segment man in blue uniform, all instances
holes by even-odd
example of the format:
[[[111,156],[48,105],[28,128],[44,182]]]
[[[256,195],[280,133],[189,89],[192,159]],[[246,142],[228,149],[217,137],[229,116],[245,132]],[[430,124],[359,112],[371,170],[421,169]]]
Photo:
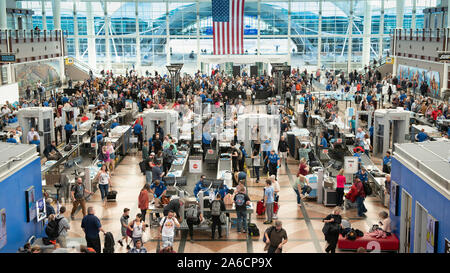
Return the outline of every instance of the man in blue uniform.
[[[277,175],[277,169],[279,168],[280,164],[280,157],[274,152],[276,151],[272,149],[268,156],[267,156],[269,171],[269,176],[271,175],[275,175],[275,178]]]
[[[142,133],[142,125],[141,127],[140,123],[136,123],[133,128],[134,132],[134,135],[138,137],[139,149],[140,150],[142,150],[142,140],[143,142]]]
[[[418,142],[422,142],[428,139],[428,135],[424,132],[424,129],[422,129],[421,132],[420,132],[416,135],[416,139]]]
[[[208,190],[207,192],[206,190],[209,188],[204,186],[203,182],[206,176],[204,175],[203,174],[200,178],[200,179],[196,184],[193,192],[195,197],[197,197],[200,190],[204,191],[204,196],[208,196],[209,194]]]
[[[386,155],[383,159],[383,166],[382,171],[386,173],[390,173],[391,171],[391,155],[389,151],[388,152],[387,150]]]

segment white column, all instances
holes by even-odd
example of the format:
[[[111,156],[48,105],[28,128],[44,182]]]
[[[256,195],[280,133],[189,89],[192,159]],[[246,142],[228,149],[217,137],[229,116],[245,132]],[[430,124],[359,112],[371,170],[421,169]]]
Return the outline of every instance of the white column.
[[[61,30],[61,18],[60,9],[61,5],[60,0],[52,0],[53,17],[54,25],[54,30]]]
[[[290,49],[291,41],[291,5],[292,1],[289,1],[288,4],[288,28],[287,32],[288,36],[287,43],[288,63],[290,66],[291,64],[292,53]]]
[[[384,7],[384,0],[381,0],[381,9],[380,20],[379,37],[379,57],[381,58],[383,55],[383,47],[384,29],[384,16],[385,12]]]
[[[196,32],[197,48],[197,65],[196,70],[201,70],[200,53],[200,25],[199,6],[199,0],[197,0],[196,3],[196,24],[197,28]]]
[[[347,51],[348,59],[347,63],[348,65],[347,72],[350,72],[351,70],[352,56],[352,38],[353,20],[353,0],[350,0],[350,11],[349,16],[348,35],[348,53]]]
[[[260,55],[260,29],[261,23],[260,25],[261,20],[260,15],[260,10],[261,0],[258,0],[257,5],[257,12],[258,16],[257,18],[258,22],[257,39],[257,55]],[[250,51],[249,53],[251,54]]]
[[[450,10],[447,10],[447,28],[450,28]],[[450,0],[447,0],[447,6],[450,7]]]
[[[403,28],[403,24],[404,8],[404,0],[396,0],[396,28],[399,29]]]
[[[47,30],[47,16],[45,8],[45,1],[43,0],[41,1],[42,15],[42,30]]]
[[[0,30],[7,30],[7,20],[6,5],[6,1],[0,1]]]
[[[318,60],[317,65],[319,70],[321,67],[321,59],[322,41],[322,30],[321,32],[322,26],[322,20],[323,4],[323,0],[320,0],[319,5],[319,12],[318,33],[317,57]]]
[[[170,29],[169,10],[169,4],[167,0],[166,5],[166,54],[167,58],[166,59],[167,65],[169,65],[171,64],[170,45]]]
[[[87,24],[88,44],[88,55],[89,63],[90,67],[95,68],[97,63],[96,60],[96,49],[95,36],[94,19],[92,10],[92,6],[91,2],[86,2],[87,14]]]
[[[362,67],[363,67],[370,64],[370,56],[371,42],[370,44],[371,36],[371,17],[372,15],[371,10],[370,1],[365,1],[364,17],[364,21],[363,40],[363,44],[362,63]]]
[[[104,10],[104,21],[105,41],[105,52],[106,62],[105,66],[107,70],[111,70],[111,59],[110,40],[110,36],[109,32],[110,32],[109,22],[109,18],[108,14],[107,5],[108,2],[105,1],[103,4]]]
[[[416,28],[416,0],[412,0],[413,7],[412,10],[412,14],[411,29],[415,30]]]
[[[79,39],[78,35],[79,35],[78,25],[77,12],[77,8],[76,1],[74,1],[73,4],[73,13],[74,31],[74,40],[75,54],[75,58],[78,59],[79,59],[80,54],[79,51],[80,51],[79,46]]]
[[[136,24],[136,71],[140,71],[138,72],[141,73],[140,68],[141,70],[141,57],[140,38],[139,19],[139,8],[138,1],[136,0],[135,2],[135,6]]]

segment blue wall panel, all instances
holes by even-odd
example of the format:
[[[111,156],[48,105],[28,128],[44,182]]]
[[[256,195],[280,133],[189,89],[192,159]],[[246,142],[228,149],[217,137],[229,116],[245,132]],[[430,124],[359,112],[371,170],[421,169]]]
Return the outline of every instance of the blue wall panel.
[[[393,232],[400,240],[400,229],[401,197],[401,193],[403,189],[409,193],[412,197],[411,248],[412,253],[414,249],[415,210],[416,202],[419,202],[428,212],[432,216],[439,222],[437,238],[437,252],[443,253],[444,251],[445,238],[450,239],[450,201],[429,185],[423,180],[393,157],[392,164],[392,181],[396,182],[399,186],[398,205],[398,216],[391,215]]]
[[[37,200],[43,197],[42,192],[41,170],[40,159],[36,157],[36,159],[11,176],[0,182],[0,209],[6,208],[7,242],[6,246],[0,249],[0,253],[6,253],[17,252],[18,248],[23,246],[30,236],[40,237],[43,231],[41,223],[38,223],[35,219],[30,222],[27,222],[25,198],[25,190],[34,185],[35,195],[35,199]]]

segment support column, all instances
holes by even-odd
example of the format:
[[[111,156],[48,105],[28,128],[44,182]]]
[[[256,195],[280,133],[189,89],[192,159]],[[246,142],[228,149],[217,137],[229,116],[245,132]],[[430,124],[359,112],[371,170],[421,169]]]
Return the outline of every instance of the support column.
[[[79,35],[78,25],[77,12],[77,8],[76,1],[74,1],[73,4],[73,13],[74,31],[74,40],[75,54],[75,58],[78,59],[79,59],[80,55],[79,52],[79,39],[78,35]]]
[[[396,27],[397,29],[401,29],[403,28],[403,24],[404,8],[404,0],[396,0]]]
[[[107,8],[107,3],[109,3],[105,1],[103,4],[104,12],[104,21],[105,41],[105,51],[106,61],[105,66],[106,70],[111,70],[111,59],[110,40],[110,35],[109,18]]]
[[[7,18],[6,5],[6,1],[0,1],[0,30],[7,30]]]
[[[447,28],[450,28],[450,10],[447,10]],[[450,0],[447,0],[447,6],[450,7]]]
[[[363,67],[370,64],[370,60],[371,38],[371,17],[372,15],[371,10],[370,1],[365,1],[364,20],[363,41],[362,63],[362,67]]]
[[[170,29],[169,10],[169,4],[167,0],[166,5],[166,57],[167,55],[166,59],[167,65],[170,65],[171,63],[171,58],[170,39]]]
[[[96,63],[97,65],[96,58],[96,47],[95,36],[94,19],[92,9],[92,3],[90,2],[86,2],[87,14],[87,24],[88,44],[88,54],[89,66],[93,68],[96,68]]]
[[[60,15],[61,5],[60,0],[52,0],[53,17],[54,25],[54,30],[61,30],[61,13]]]
[[[197,63],[196,70],[201,70],[200,54],[201,53],[200,46],[200,25],[199,6],[199,0],[197,0],[196,3],[196,31],[197,49]],[[208,71],[207,72],[208,74]]]
[[[287,46],[288,60],[288,64],[291,65],[291,59],[292,57],[290,48],[291,42],[291,3],[293,3],[289,0],[288,5],[288,28],[287,35],[288,33]]]
[[[413,32],[416,28],[416,1],[418,0],[412,0],[413,7],[412,10],[412,14],[411,29],[413,29]]]
[[[260,55],[260,24],[261,20],[260,15],[260,10],[261,0],[258,0],[257,5],[257,12],[258,16],[257,18],[258,22],[257,39],[257,55]],[[249,53],[251,54],[250,51]]]
[[[353,20],[353,0],[350,0],[350,7],[349,18],[348,37],[348,50],[347,54],[348,56],[347,71],[348,73],[353,70],[351,69],[352,57],[352,38]]]
[[[384,7],[384,0],[381,0],[381,9],[380,20],[379,37],[379,47],[378,45],[379,53],[379,58],[382,58],[383,56],[383,47],[384,29],[384,16],[385,12]]]
[[[42,11],[41,9],[42,17],[42,30],[47,30],[47,25],[46,10],[45,1],[43,0],[41,0],[41,7]]]
[[[135,7],[136,25],[136,71],[139,71],[139,73],[143,73],[140,71],[141,67],[141,57],[140,38],[139,19],[139,9],[138,0],[136,0],[135,3]]]
[[[321,64],[321,59],[322,41],[322,30],[321,32],[322,27],[322,23],[323,19],[322,18],[323,4],[323,0],[320,0],[319,5],[319,18],[318,25],[318,35],[317,58],[318,62],[317,63],[318,69],[320,69],[322,65]]]

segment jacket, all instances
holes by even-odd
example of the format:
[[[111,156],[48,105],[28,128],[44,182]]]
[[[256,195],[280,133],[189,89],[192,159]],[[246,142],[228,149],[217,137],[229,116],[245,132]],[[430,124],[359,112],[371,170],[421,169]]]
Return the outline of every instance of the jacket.
[[[141,190],[140,195],[139,193],[138,204],[139,209],[144,210],[144,209],[148,209],[149,201],[148,193],[147,190]]]
[[[360,196],[364,198],[366,197],[366,195],[364,191],[364,186],[363,188],[362,182],[358,182],[354,184],[356,186],[357,190],[357,195],[355,196]]]
[[[354,203],[356,200],[357,195],[358,197],[358,190],[355,184],[353,184],[350,189],[350,191],[345,195],[346,199],[350,200],[350,202]]]

